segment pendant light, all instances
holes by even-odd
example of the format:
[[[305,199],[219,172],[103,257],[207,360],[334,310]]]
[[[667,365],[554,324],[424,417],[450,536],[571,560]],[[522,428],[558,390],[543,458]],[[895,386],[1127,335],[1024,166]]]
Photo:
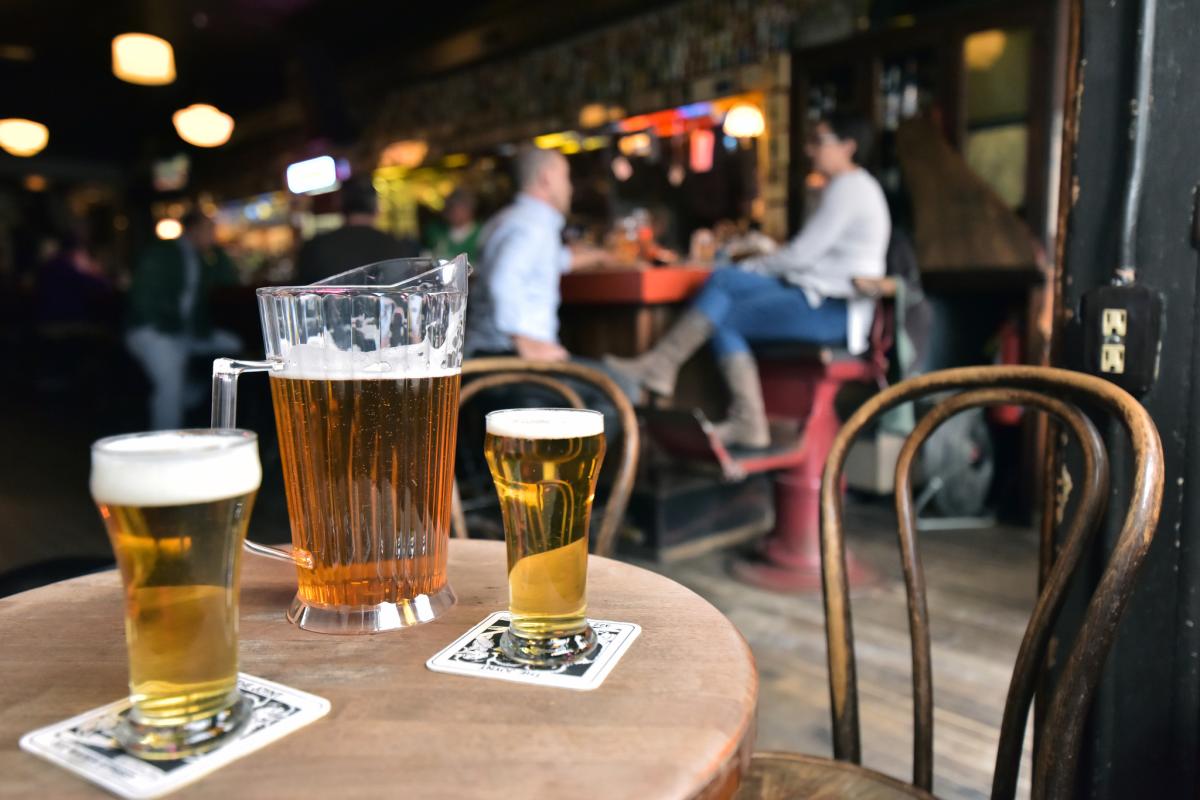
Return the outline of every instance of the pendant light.
[[[174,113],[171,119],[179,136],[186,142],[195,146],[208,148],[221,146],[228,141],[234,128],[234,119],[210,104],[194,104]]]
[[[142,33],[126,33],[116,36],[112,41],[112,67],[114,75],[121,80],[138,85],[159,86],[172,83],[176,76],[173,49],[169,42],[153,35]]]
[[[21,157],[29,157],[37,154],[47,146],[49,136],[47,126],[31,120],[19,118],[0,119],[0,148],[11,155]]]

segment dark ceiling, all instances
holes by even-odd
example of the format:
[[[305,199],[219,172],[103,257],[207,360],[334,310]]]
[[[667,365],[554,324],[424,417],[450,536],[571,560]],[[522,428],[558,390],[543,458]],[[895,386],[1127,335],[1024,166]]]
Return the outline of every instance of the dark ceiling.
[[[383,96],[391,87],[568,36],[671,1],[603,0],[578,5],[557,0],[495,0],[488,2],[419,3],[370,0],[6,0],[0,3],[0,117],[19,116],[39,120],[50,127],[51,143],[41,158],[127,165],[187,148],[176,137],[170,121],[172,111],[195,102],[209,102],[232,114],[239,125],[229,148],[245,147],[247,139],[318,138],[352,142],[364,121],[347,97]],[[116,79],[111,72],[111,38],[127,31],[150,32],[170,40],[176,53],[177,81],[166,87],[133,86]],[[454,46],[455,39],[471,31],[482,45],[468,52]]]

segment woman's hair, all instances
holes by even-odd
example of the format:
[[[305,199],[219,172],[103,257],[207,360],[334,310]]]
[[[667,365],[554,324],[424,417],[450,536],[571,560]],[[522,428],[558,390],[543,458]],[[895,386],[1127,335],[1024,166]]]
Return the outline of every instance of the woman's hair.
[[[873,140],[873,130],[871,124],[861,115],[839,112],[822,117],[822,121],[828,126],[833,134],[841,141],[852,141],[857,145],[853,157],[854,162],[861,166],[865,164],[869,157]]]

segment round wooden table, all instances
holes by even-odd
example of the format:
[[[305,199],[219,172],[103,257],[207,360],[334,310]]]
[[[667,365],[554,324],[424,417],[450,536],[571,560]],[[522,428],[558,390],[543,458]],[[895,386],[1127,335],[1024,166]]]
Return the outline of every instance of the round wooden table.
[[[241,596],[241,670],[329,698],[333,709],[326,717],[172,795],[182,798],[376,797],[433,798],[721,798],[731,796],[748,762],[754,736],[757,673],[747,644],[726,618],[699,596],[665,577],[617,561],[592,556],[589,565],[589,615],[640,624],[644,630],[599,689],[585,692],[434,673],[424,668],[425,661],[491,612],[507,606],[503,543],[454,539],[448,569],[459,603],[439,619],[413,628],[371,636],[328,636],[301,631],[283,618],[296,586],[289,565],[245,555]],[[17,748],[20,735],[119,698],[128,691],[119,576],[112,571],[62,582],[0,600],[0,797],[106,797],[101,789]]]

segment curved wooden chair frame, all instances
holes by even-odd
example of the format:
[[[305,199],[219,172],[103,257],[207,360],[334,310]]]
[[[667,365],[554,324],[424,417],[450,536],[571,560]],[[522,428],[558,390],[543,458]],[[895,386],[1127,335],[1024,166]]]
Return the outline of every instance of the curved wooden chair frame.
[[[612,379],[597,369],[573,362],[535,362],[513,357],[488,357],[464,361],[462,371],[463,379],[473,378],[462,386],[459,403],[460,408],[481,392],[502,386],[521,385],[536,385],[557,393],[572,408],[584,408],[585,404],[575,390],[560,379],[566,377],[591,385],[601,391],[615,408],[620,418],[622,443],[621,456],[600,527],[594,538],[593,553],[609,557],[615,549],[616,538],[630,498],[640,450],[639,428],[633,405]],[[454,485],[452,501],[452,527],[455,538],[467,538],[467,527],[456,478]]]
[[[944,370],[899,383],[870,398],[843,426],[827,459],[821,488],[823,580],[835,759],[861,764],[859,713],[842,513],[842,472],[850,444],[871,420],[896,405],[938,393],[960,391],[942,402],[922,418],[902,448],[896,470],[896,506],[912,646],[915,731],[913,785],[928,792],[932,787],[933,735],[931,652],[923,570],[916,539],[916,512],[912,496],[911,468],[920,446],[944,420],[972,407],[1019,403],[1056,416],[1082,445],[1086,472],[1074,516],[1038,599],[1019,650],[1005,705],[991,796],[995,800],[1011,800],[1015,792],[1025,724],[1054,624],[1065,596],[1068,583],[1104,513],[1109,481],[1108,459],[1095,425],[1073,402],[1084,401],[1119,418],[1131,438],[1134,452],[1132,495],[1123,525],[1046,708],[1044,728],[1034,760],[1033,798],[1065,798],[1071,794],[1084,722],[1122,613],[1133,590],[1137,573],[1154,535],[1162,500],[1164,465],[1159,434],[1146,410],[1123,390],[1100,378],[1072,371],[1030,366],[997,366]]]

